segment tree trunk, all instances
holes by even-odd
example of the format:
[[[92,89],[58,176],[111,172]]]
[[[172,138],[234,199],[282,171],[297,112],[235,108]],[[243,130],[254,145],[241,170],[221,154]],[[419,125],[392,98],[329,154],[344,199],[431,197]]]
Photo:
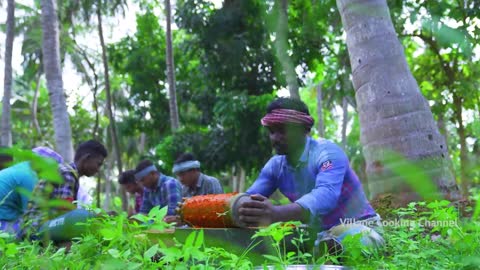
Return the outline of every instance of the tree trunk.
[[[101,178],[99,174],[97,177],[97,184],[96,191],[97,189],[96,196],[96,206],[97,208],[101,208],[101,202],[100,198],[101,192]]]
[[[480,93],[479,95],[477,90],[477,110],[478,116],[479,118],[477,119],[480,119]]]
[[[238,190],[238,176],[236,168],[236,166],[232,166],[231,173],[230,184],[232,188],[232,192],[237,192]]]
[[[6,34],[5,55],[4,78],[4,92],[2,100],[1,134],[0,139],[0,145],[3,146],[10,147],[12,144],[11,112],[10,100],[11,100],[13,80],[12,79],[12,56],[14,36],[15,24],[15,0],[7,0],[7,11]]]
[[[41,77],[42,74],[40,70],[37,78],[35,90],[33,98],[31,110],[32,114],[32,124],[36,131],[39,139],[40,138],[41,140],[42,135],[40,126],[38,122],[37,114],[38,100],[40,88],[41,78]]]
[[[178,129],[180,125],[178,111],[176,95],[175,74],[175,70],[174,62],[172,41],[171,20],[171,9],[170,0],[165,0],[166,24],[166,46],[167,62],[166,60],[167,68],[167,74],[169,89],[169,104],[170,114],[171,128],[173,132]]]
[[[288,53],[289,48],[288,45],[288,0],[276,0],[277,10],[277,16],[276,35],[274,45],[276,50],[276,54],[282,66],[282,69],[285,75],[290,95],[293,98],[300,99],[299,91],[299,87],[296,74],[294,65],[291,58]]]
[[[46,77],[53,117],[56,148],[67,163],[73,161],[73,149],[71,133],[71,129],[68,112],[66,104],[66,99],[63,87],[62,72],[60,61],[59,26],[55,0],[41,0],[42,16],[43,40],[42,49],[44,69]]]
[[[238,192],[244,192],[245,190],[246,173],[245,169],[242,167],[240,167],[239,183],[238,186]]]
[[[346,150],[347,140],[347,133],[348,115],[348,102],[346,97],[343,97],[342,100],[342,108],[343,112],[342,123],[342,128],[341,132],[342,140],[341,139],[342,147],[345,151]]]
[[[111,180],[110,180],[112,175],[111,173],[113,169],[114,165],[113,166],[114,160],[111,158],[107,158],[106,164],[105,177],[105,198],[104,202],[103,209],[107,211],[110,210],[111,202],[112,196],[111,198],[112,191],[111,184]]]
[[[317,108],[318,124],[318,128],[319,136],[323,138],[325,137],[325,128],[324,124],[323,107],[323,100],[322,83],[319,83],[317,87],[316,86],[317,92]]]
[[[143,153],[145,149],[146,141],[146,135],[143,131],[140,135],[138,146],[137,151],[138,149],[138,153]]]
[[[405,203],[411,200],[419,199],[415,192],[404,184],[402,176],[395,176],[388,170],[384,169],[385,162],[388,158],[388,150],[392,150],[402,155],[412,162],[422,166],[425,173],[436,183],[443,195],[450,199],[455,200],[461,197],[452,172],[449,168],[449,157],[444,139],[439,132],[428,104],[420,92],[418,86],[407,65],[403,49],[396,35],[390,16],[386,0],[337,0],[337,4],[347,36],[347,43],[352,71],[354,86],[361,127],[361,140],[367,165],[366,169],[371,195],[375,196],[384,193],[392,192],[403,197]],[[387,164],[393,167],[397,164]]]
[[[102,0],[98,0],[97,3],[98,4],[97,9],[98,29],[101,47],[102,49],[102,60],[104,68],[105,85],[106,97],[107,112],[109,120],[109,125],[111,137],[113,145],[118,171],[119,173],[123,172],[120,146],[118,140],[116,128],[116,124],[112,109],[112,101],[110,85],[109,76],[109,69],[106,49],[105,42],[103,34],[102,17],[101,13],[102,11]],[[128,207],[128,203],[125,190],[121,187],[120,192],[122,200],[122,209],[126,211]]]
[[[439,132],[443,135],[446,142],[447,142],[446,147],[448,146],[448,132],[446,126],[444,115],[443,113],[442,113],[438,115],[437,125],[439,129]]]
[[[112,196],[111,191],[112,193],[111,183],[110,179],[112,175],[111,172],[114,168],[115,156],[113,155],[109,155],[106,159],[104,165],[105,163],[105,170],[103,170],[103,175],[102,175],[104,180],[103,187],[102,185],[101,190],[103,190],[105,194],[102,208],[105,210],[109,210],[111,205]],[[110,151],[113,147],[113,145],[111,133],[111,129],[108,128],[104,130],[104,134],[103,134],[106,139],[106,148]]]
[[[462,110],[463,112],[463,102],[461,97],[454,93],[453,95],[454,111],[455,118],[458,125],[457,132],[459,137],[460,145],[460,178],[462,193],[467,197],[469,186],[469,180],[467,175],[468,161],[468,152],[466,140],[465,127],[463,123]]]

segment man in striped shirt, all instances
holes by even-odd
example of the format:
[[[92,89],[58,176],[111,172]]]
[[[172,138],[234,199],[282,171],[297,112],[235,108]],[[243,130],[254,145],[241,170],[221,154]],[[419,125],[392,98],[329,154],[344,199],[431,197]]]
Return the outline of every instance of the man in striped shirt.
[[[73,203],[77,198],[79,186],[79,178],[82,176],[90,177],[95,175],[103,164],[104,159],[107,157],[107,150],[102,144],[94,140],[90,140],[80,144],[76,150],[74,158],[74,162],[69,164],[65,163],[59,165],[59,172],[62,177],[62,183],[56,183],[43,179],[39,181],[33,192],[33,195],[23,221],[25,227],[29,227],[35,231],[45,222],[53,218],[57,217],[66,212],[77,208]],[[57,201],[60,206],[54,207],[47,207],[48,202]]]

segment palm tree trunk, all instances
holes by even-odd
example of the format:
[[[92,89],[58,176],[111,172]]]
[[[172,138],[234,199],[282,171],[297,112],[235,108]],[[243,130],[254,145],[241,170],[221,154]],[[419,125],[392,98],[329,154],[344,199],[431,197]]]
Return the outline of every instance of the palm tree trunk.
[[[341,133],[342,141],[341,139],[342,147],[345,151],[346,150],[347,138],[347,133],[348,115],[348,102],[346,97],[343,97],[342,100],[342,109],[343,113],[342,122],[342,128]]]
[[[102,0],[98,0],[97,3],[98,4],[97,9],[98,29],[99,35],[102,51],[102,59],[104,68],[105,86],[106,93],[107,111],[109,122],[110,132],[111,136],[116,160],[119,173],[123,172],[120,146],[118,140],[116,129],[116,124],[114,116],[112,110],[112,101],[110,85],[109,74],[109,69],[106,49],[104,37],[103,33],[102,18],[101,11],[102,13]],[[128,206],[127,196],[125,191],[122,187],[120,190],[122,201],[122,209],[126,211]]]
[[[347,43],[361,127],[361,140],[367,165],[366,170],[368,177],[369,186],[372,196],[390,192],[397,194],[405,193],[405,198],[418,199],[412,189],[403,184],[402,177],[394,175],[384,167],[389,150],[396,151],[411,161],[423,166],[425,172],[437,185],[442,193],[447,197],[454,200],[461,197],[452,172],[449,168],[450,160],[444,139],[439,132],[428,104],[420,92],[418,86],[407,65],[403,49],[396,35],[390,16],[386,0],[337,0],[337,4],[347,36]]]
[[[4,77],[4,94],[2,100],[1,134],[0,139],[0,145],[10,147],[12,144],[11,115],[11,108],[10,103],[12,92],[12,87],[13,83],[12,76],[12,56],[14,36],[15,22],[15,0],[7,0],[7,11],[6,34],[5,56]]]
[[[62,71],[60,61],[59,26],[56,5],[56,0],[41,0],[42,16],[43,40],[42,47],[44,70],[46,76],[53,116],[56,148],[66,161],[70,163],[73,159],[73,149],[70,122],[66,104],[65,92],[63,88]]]
[[[173,132],[178,129],[180,125],[178,111],[176,93],[174,62],[172,41],[171,20],[171,9],[170,0],[165,0],[166,24],[166,39],[167,69],[167,73],[169,88],[169,104],[170,114],[171,128]]]
[[[289,89],[290,97],[300,99],[299,91],[299,87],[296,74],[294,65],[291,58],[288,53],[289,48],[288,47],[288,0],[277,0],[275,4],[279,7],[277,9],[277,14],[276,35],[274,45],[276,50],[276,54],[278,59],[282,66],[282,69],[285,74],[286,79],[288,88]]]
[[[444,136],[446,143],[447,141],[448,142],[448,137],[448,132],[446,127],[445,118],[443,113],[442,113],[438,115],[437,125],[441,134]],[[448,143],[446,144],[448,147]]]
[[[318,128],[319,136],[323,138],[325,137],[325,128],[324,124],[323,107],[323,100],[322,83],[319,83],[317,87],[316,86],[317,92],[317,108],[318,124]]]

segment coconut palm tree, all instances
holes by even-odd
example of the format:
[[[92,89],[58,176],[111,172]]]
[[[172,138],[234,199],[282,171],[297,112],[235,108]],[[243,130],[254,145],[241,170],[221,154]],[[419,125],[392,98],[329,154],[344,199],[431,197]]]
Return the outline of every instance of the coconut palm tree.
[[[6,34],[5,58],[4,75],[4,92],[2,100],[1,134],[0,139],[0,145],[5,146],[11,146],[12,142],[11,115],[11,110],[10,101],[12,93],[12,55],[14,35],[15,23],[15,0],[7,0],[7,11]]]
[[[361,128],[361,140],[367,165],[366,169],[369,180],[369,189],[372,196],[383,193],[392,192],[404,194],[404,200],[416,199],[416,193],[402,183],[403,176],[394,176],[386,166],[397,166],[394,164],[388,164],[390,150],[397,152],[407,159],[419,165],[434,182],[443,194],[453,199],[459,198],[460,194],[451,169],[451,164],[444,137],[440,134],[426,99],[422,96],[417,83],[411,73],[406,61],[403,48],[396,35],[389,12],[386,0],[336,0],[337,4],[347,36],[346,40],[352,72],[352,77],[356,98]],[[418,179],[418,185],[422,185],[422,181],[429,181],[425,179]]]
[[[68,162],[73,160],[73,149],[69,116],[67,109],[65,93],[63,88],[62,71],[60,61],[59,23],[57,13],[57,5],[55,0],[41,0],[43,40],[42,47],[44,70],[47,82],[47,87],[49,92],[52,110],[56,147],[59,152],[64,158]]]
[[[178,109],[176,95],[175,68],[173,54],[172,36],[171,25],[171,7],[170,0],[165,0],[166,26],[166,51],[167,61],[166,59],[167,67],[167,76],[169,88],[169,104],[170,114],[171,128],[173,132],[178,129],[180,124],[179,123]]]

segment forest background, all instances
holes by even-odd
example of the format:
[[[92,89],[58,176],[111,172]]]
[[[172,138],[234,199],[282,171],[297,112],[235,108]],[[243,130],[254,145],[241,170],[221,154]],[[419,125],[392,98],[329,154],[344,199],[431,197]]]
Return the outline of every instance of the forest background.
[[[196,0],[167,1],[110,1],[76,0],[58,1],[54,15],[41,12],[48,7],[40,3],[53,1],[1,1],[2,33],[0,37],[1,61],[0,77],[4,79],[1,134],[1,145],[28,148],[45,145],[57,148],[67,160],[71,158],[73,147],[88,139],[95,138],[105,143],[110,153],[98,179],[82,179],[82,184],[88,186],[95,203],[105,209],[111,208],[113,197],[124,195],[116,180],[120,171],[133,168],[143,158],[155,160],[166,175],[170,173],[175,156],[184,151],[193,152],[202,164],[202,171],[219,178],[227,191],[244,191],[255,179],[263,165],[272,155],[267,132],[259,123],[267,104],[277,96],[300,97],[308,106],[316,122],[311,136],[329,138],[343,147],[371,198],[395,190],[374,177],[376,162],[368,143],[374,141],[395,147],[391,140],[408,141],[411,147],[400,153],[416,163],[421,154],[411,152],[423,141],[395,132],[396,121],[383,122],[382,130],[394,130],[393,138],[377,137],[368,124],[365,96],[378,96],[368,102],[379,110],[388,110],[388,106],[374,105],[398,102],[393,94],[379,97],[372,88],[362,95],[352,82],[351,55],[347,49],[348,42],[337,3],[350,1],[314,0],[276,1],[240,0],[210,1]],[[480,2],[464,0],[418,1],[388,0],[388,5],[394,28],[403,47],[406,61],[433,115],[423,114],[405,124],[412,130],[419,130],[418,123],[436,122],[435,129],[446,141],[445,149],[452,176],[465,193],[480,182],[479,164],[480,150],[480,96],[479,92],[480,58]],[[58,44],[58,56],[50,53],[44,44]],[[58,25],[58,33],[45,22],[56,18]],[[7,8],[15,2],[14,15],[7,18]],[[368,44],[374,52],[380,44],[376,41]],[[402,111],[397,109],[390,117],[401,116]]]

